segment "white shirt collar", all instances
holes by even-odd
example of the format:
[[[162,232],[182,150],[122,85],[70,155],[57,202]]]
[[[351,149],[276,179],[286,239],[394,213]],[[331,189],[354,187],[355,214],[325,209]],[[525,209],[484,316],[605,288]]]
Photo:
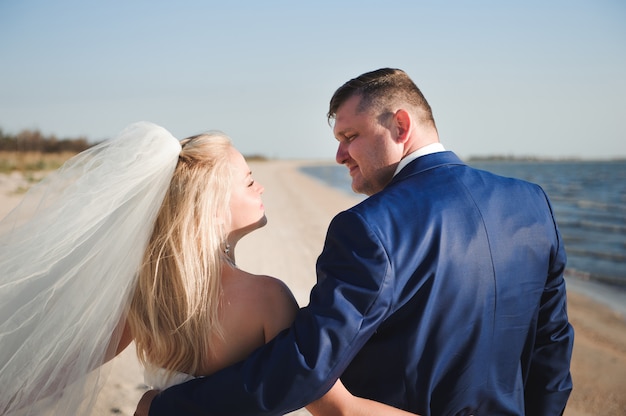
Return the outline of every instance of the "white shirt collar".
[[[444,147],[441,143],[437,142],[425,146],[407,155],[400,161],[394,174],[394,176],[398,174],[402,169],[412,161],[420,157],[428,154],[440,152],[445,151]]]

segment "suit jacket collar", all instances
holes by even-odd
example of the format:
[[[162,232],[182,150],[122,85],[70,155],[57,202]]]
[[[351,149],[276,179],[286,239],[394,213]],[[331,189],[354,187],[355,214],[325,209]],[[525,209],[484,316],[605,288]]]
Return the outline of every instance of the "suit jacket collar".
[[[393,184],[406,178],[430,169],[445,165],[466,165],[457,155],[450,151],[444,151],[425,155],[418,158],[411,162],[395,175],[388,186]]]

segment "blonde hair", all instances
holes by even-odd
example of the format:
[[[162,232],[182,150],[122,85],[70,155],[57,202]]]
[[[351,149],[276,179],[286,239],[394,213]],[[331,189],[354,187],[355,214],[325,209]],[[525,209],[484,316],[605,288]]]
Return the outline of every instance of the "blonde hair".
[[[129,323],[137,348],[137,353],[141,363],[195,375],[209,360],[214,340],[222,337],[219,313],[221,294],[221,265],[224,254],[226,235],[224,226],[230,222],[229,205],[232,173],[229,164],[229,156],[232,146],[230,139],[221,132],[211,132],[186,139],[181,142],[182,148],[174,174],[158,215],[138,276],[138,281],[129,313]]]

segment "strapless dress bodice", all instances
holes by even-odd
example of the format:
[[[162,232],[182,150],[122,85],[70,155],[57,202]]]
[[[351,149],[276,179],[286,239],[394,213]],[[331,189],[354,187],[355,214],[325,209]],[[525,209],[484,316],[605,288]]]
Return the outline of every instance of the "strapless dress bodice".
[[[159,367],[147,366],[144,370],[144,383],[152,389],[157,390],[163,390],[169,387],[186,382],[194,378],[192,375],[180,372],[172,372]]]

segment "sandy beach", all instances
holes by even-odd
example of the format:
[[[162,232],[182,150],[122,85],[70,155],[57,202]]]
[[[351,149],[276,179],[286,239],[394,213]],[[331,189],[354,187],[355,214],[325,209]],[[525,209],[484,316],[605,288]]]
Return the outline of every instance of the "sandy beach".
[[[265,187],[264,199],[269,225],[240,241],[236,254],[238,265],[251,273],[272,275],[286,282],[302,306],[308,304],[308,292],[315,282],[314,263],[322,247],[327,226],[334,214],[358,202],[357,198],[333,189],[296,170],[300,162],[294,161],[250,162],[255,179]],[[626,397],[623,393],[626,385],[626,319],[616,311],[579,292],[570,290],[568,302],[569,314],[576,333],[572,370],[574,389],[565,413],[566,416],[626,415]],[[145,390],[142,373],[132,346],[112,362],[109,376],[93,415],[132,415],[137,402]],[[20,175],[0,175],[0,218],[21,200],[21,194],[15,192],[23,183]],[[309,415],[304,409],[293,413],[295,415]]]

